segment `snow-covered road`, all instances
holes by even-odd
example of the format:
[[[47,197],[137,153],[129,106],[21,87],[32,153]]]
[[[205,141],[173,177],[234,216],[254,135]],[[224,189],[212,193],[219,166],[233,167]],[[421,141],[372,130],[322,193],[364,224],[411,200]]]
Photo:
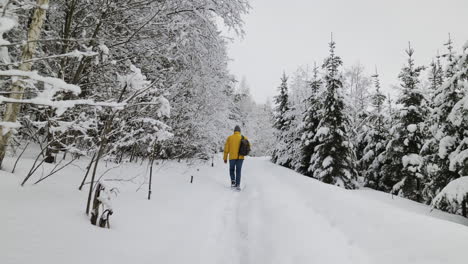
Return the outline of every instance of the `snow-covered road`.
[[[318,182],[302,176],[289,170],[272,164],[267,159],[252,159],[245,162],[245,183],[247,187],[240,193],[226,191],[222,198],[226,207],[222,217],[227,228],[218,236],[225,237],[224,245],[231,249],[229,257],[217,263],[398,263],[465,263],[467,257],[462,254],[468,237],[468,227],[430,217],[428,208],[415,203],[398,198],[393,199],[389,195],[371,191],[348,191]],[[416,213],[415,207],[419,207],[420,214]]]
[[[228,192],[223,197],[226,201],[226,212],[223,216],[230,239],[225,241],[232,250],[229,258],[223,259],[221,263],[322,263],[369,263],[365,254],[357,247],[353,245],[353,241],[344,235],[319,209],[312,206],[312,202],[308,199],[311,195],[298,191],[288,179],[290,171],[273,165],[267,161],[256,159],[247,162],[245,169],[245,182],[247,186],[242,193]],[[223,232],[220,236],[224,236]]]
[[[6,216],[0,218],[0,263],[10,264],[23,263],[47,264],[64,263],[161,263],[240,264],[335,263],[339,264],[354,263],[364,264],[371,263],[466,264],[465,250],[468,239],[468,220],[435,211],[431,213],[428,207],[403,199],[370,190],[349,191],[324,184],[273,164],[263,158],[249,158],[244,165],[243,182],[246,186],[241,193],[230,190],[226,164],[217,159],[214,167],[203,165],[187,167],[174,161],[158,170],[154,182],[154,194],[151,201],[147,201],[144,192],[137,192],[127,183],[120,185],[121,194],[114,202],[116,211],[111,220],[112,230],[91,227],[81,213],[87,193],[75,191],[83,172],[73,167],[64,176],[58,176],[40,185],[21,188],[17,185],[20,179],[3,172],[0,181],[0,207]],[[146,173],[146,167],[128,163],[112,171],[112,177],[125,177]],[[189,179],[193,174],[195,183],[190,184]]]

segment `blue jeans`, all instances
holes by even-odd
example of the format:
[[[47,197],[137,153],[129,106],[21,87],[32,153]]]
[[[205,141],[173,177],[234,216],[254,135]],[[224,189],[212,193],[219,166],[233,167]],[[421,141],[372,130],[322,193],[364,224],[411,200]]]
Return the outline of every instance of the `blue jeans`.
[[[236,186],[240,186],[241,176],[241,171],[244,159],[237,159],[235,160],[229,160],[229,166],[231,182],[236,182]]]

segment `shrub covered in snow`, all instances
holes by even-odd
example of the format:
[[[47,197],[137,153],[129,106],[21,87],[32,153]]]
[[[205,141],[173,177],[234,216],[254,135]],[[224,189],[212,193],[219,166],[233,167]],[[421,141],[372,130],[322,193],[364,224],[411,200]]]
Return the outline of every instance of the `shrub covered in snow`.
[[[465,176],[452,181],[435,197],[432,203],[433,208],[441,209],[441,210],[460,215],[467,216],[466,208],[468,199],[468,176]]]

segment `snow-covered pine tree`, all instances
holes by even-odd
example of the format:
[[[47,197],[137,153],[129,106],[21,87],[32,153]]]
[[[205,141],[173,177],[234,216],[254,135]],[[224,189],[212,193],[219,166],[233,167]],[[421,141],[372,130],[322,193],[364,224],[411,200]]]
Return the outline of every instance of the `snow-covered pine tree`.
[[[312,144],[316,145],[314,153],[311,158],[311,165],[310,169],[313,173],[313,177],[327,183],[350,189],[356,188],[356,183],[357,173],[355,167],[355,156],[349,139],[348,130],[350,123],[350,118],[345,111],[345,102],[343,93],[342,76],[340,75],[339,68],[342,64],[341,58],[335,54],[335,43],[333,40],[329,43],[330,51],[330,56],[326,58],[322,67],[324,71],[324,90],[322,107],[321,112],[321,119],[315,136]]]
[[[431,88],[435,89],[431,106],[432,106],[431,115],[427,122],[431,122],[430,133],[422,151],[424,157],[429,180],[425,183],[424,194],[425,202],[429,202],[451,181],[459,177],[458,173],[450,169],[450,159],[449,155],[455,148],[455,143],[460,141],[463,137],[449,119],[449,116],[457,102],[461,99],[463,95],[458,83],[459,79],[456,75],[458,65],[458,61],[453,49],[453,43],[450,37],[448,41],[445,45],[447,48],[447,53],[443,55],[447,61],[447,67],[444,73],[439,59],[432,65],[430,76]]]
[[[290,111],[290,107],[288,89],[288,78],[284,72],[281,80],[281,84],[279,87],[279,95],[274,97],[274,102],[276,106],[274,110],[274,121],[273,125],[276,130],[275,137],[276,135],[277,143],[272,154],[272,161],[279,164],[284,166],[289,167],[291,160],[286,154],[288,145],[286,134],[290,129],[291,120]]]
[[[454,92],[461,98],[453,107],[453,108],[448,116],[452,129],[441,141],[439,148],[439,153],[447,155],[449,162],[449,166],[448,168],[450,172],[447,182],[448,182],[459,176],[468,176],[468,53],[468,42],[464,45],[462,55],[456,57],[453,69],[453,75],[443,86],[452,87]]]
[[[319,75],[319,69],[315,63],[313,70],[313,77],[310,86],[311,94],[306,101],[306,111],[304,115],[302,127],[300,132],[301,138],[301,163],[298,169],[300,173],[310,176],[314,173],[310,169],[311,169],[310,164],[311,158],[314,152],[315,146],[313,143],[313,139],[316,135],[318,126],[321,119],[320,112],[321,114],[321,103],[322,81]]]
[[[390,128],[394,126],[396,122],[395,123],[396,117],[395,105],[395,101],[392,97],[390,93],[387,96],[385,111],[387,116],[386,121],[387,124]]]
[[[283,75],[281,79],[281,84],[279,88],[279,95],[275,96],[274,98],[274,102],[276,106],[275,109],[275,118],[274,127],[280,131],[284,131],[288,129],[289,127],[289,121],[286,117],[286,113],[290,110],[289,104],[288,83],[288,78],[284,72]]]
[[[299,154],[298,150],[300,145],[298,130],[298,120],[296,116],[297,109],[297,105],[292,105],[291,99],[289,95],[288,78],[284,72],[281,80],[281,84],[279,88],[279,95],[274,98],[275,106],[274,123],[273,125],[275,129],[276,144],[272,154],[272,161],[278,164],[295,170],[299,160],[298,158]]]
[[[290,122],[290,128],[287,133],[288,143],[287,157],[291,160],[290,168],[299,171],[301,170],[302,162],[302,152],[301,154],[302,142],[301,138],[304,127],[303,119],[307,109],[307,100],[311,95],[310,85],[312,72],[309,71],[309,66],[300,66],[293,74],[290,86],[290,94],[289,98],[290,106],[289,118]]]
[[[443,84],[444,80],[444,71],[443,67],[441,63],[441,56],[437,55],[435,60],[432,61],[430,66],[429,79],[431,92],[434,92]]]
[[[284,135],[285,148],[285,152],[284,161],[280,158],[278,164],[285,162],[286,166],[294,170],[298,170],[300,166],[301,162],[301,135],[300,135],[302,120],[302,114],[299,109],[300,105],[294,104],[288,112],[286,116],[289,121],[290,119],[290,124],[289,128]]]
[[[376,72],[372,77],[374,80],[375,91],[371,96],[371,104],[372,108],[369,112],[369,116],[365,119],[367,129],[363,133],[358,136],[362,145],[364,145],[363,154],[362,158],[358,162],[359,167],[362,171],[361,174],[364,178],[365,186],[376,189],[378,189],[379,182],[381,177],[382,159],[381,154],[385,151],[388,135],[388,128],[386,122],[386,118],[384,110],[386,97],[382,92],[378,73]]]
[[[425,165],[424,167],[426,175],[430,178],[433,172],[435,167],[433,166],[438,158],[438,150],[437,135],[437,130],[439,126],[437,122],[434,122],[434,118],[427,118],[425,122],[425,128],[424,132],[426,140],[424,146],[422,147],[421,154],[424,158]],[[434,111],[436,104],[436,99],[435,101],[436,94],[442,85],[444,81],[444,70],[440,61],[441,56],[437,55],[435,60],[431,62],[428,74],[429,88],[426,95],[429,114],[430,117],[435,117],[435,113]]]
[[[424,67],[415,66],[413,56],[414,50],[410,45],[406,52],[408,56],[407,65],[405,65],[399,75],[401,82],[401,93],[397,102],[402,106],[395,125],[391,130],[392,136],[393,137],[387,145],[385,153],[383,155],[386,164],[382,167],[383,176],[378,187],[386,191],[391,191],[403,197],[418,201],[423,200],[421,195],[423,180],[422,167],[423,161],[420,155],[421,148],[424,142],[423,133],[424,127],[424,123],[427,113],[424,96],[420,88],[420,82],[419,77]]]

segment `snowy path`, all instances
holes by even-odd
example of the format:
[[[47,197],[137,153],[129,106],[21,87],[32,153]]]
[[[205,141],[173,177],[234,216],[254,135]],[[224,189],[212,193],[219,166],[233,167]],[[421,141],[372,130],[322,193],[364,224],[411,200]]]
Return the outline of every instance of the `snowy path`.
[[[336,263],[367,263],[367,259],[358,248],[353,247],[348,239],[325,218],[320,212],[315,210],[297,193],[289,186],[284,184],[281,175],[277,173],[278,167],[272,167],[270,163],[260,162],[257,164],[253,164],[251,172],[247,166],[246,172],[250,177],[246,178],[248,186],[243,193],[233,193],[230,197],[237,205],[234,215],[231,219],[235,219],[233,231],[237,234],[238,253],[239,258],[228,263]],[[334,252],[333,248],[340,248],[340,254]]]
[[[336,263],[383,264],[398,263],[427,264],[438,263],[459,264],[466,263],[465,249],[468,238],[468,228],[466,219],[437,212],[430,213],[428,207],[370,190],[348,191],[321,183],[270,163],[267,159],[251,158],[245,161],[243,182],[247,186],[241,193],[230,190],[226,166],[218,159],[214,168],[204,165],[189,169],[174,162],[160,171],[154,181],[154,194],[151,201],[147,201],[144,194],[122,184],[122,193],[115,202],[116,213],[111,220],[112,230],[104,230],[91,227],[80,213],[86,193],[76,191],[76,184],[81,177],[81,172],[67,172],[68,177],[56,177],[47,184],[17,188],[18,179],[10,174],[2,173],[0,180],[0,209],[8,215],[0,219],[0,263],[11,264],[32,262],[36,264],[75,263],[102,263],[160,263],[241,264]],[[145,172],[145,167],[129,164],[112,173],[127,176]],[[196,176],[193,185],[188,182],[190,175]]]
[[[221,217],[225,226],[219,235],[224,246],[230,250],[220,256],[226,256],[216,263],[358,263],[465,263],[466,258],[463,254],[468,235],[467,227],[413,212],[411,207],[425,207],[425,214],[429,214],[429,208],[397,198],[400,203],[393,204],[389,195],[386,202],[373,198],[383,194],[372,191],[348,191],[320,183],[297,174],[287,169],[276,166],[263,159],[252,159],[245,162],[245,183],[248,187],[241,193],[227,191],[223,197],[225,209]],[[222,166],[214,169],[221,169],[220,174],[227,169]]]

